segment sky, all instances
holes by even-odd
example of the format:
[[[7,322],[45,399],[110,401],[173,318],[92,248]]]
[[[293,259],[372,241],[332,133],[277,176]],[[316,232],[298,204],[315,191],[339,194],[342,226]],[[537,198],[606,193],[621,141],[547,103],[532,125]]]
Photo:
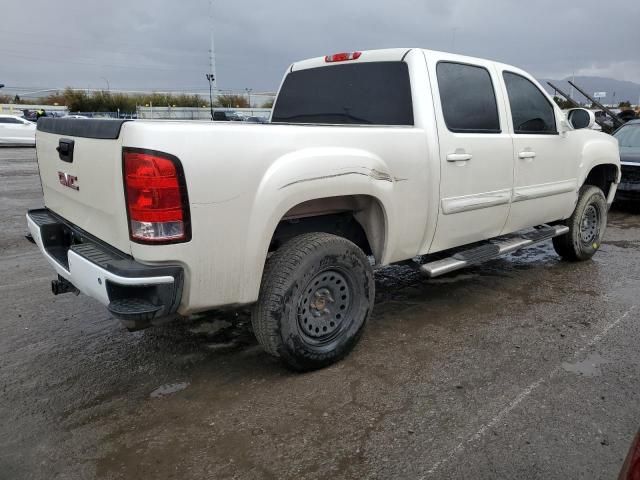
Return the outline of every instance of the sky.
[[[214,0],[214,24],[218,89],[276,91],[286,67],[296,60],[338,52],[394,47],[420,47],[494,59],[523,68],[539,78],[564,78],[571,75],[595,75],[640,82],[640,1],[634,0],[396,0]],[[206,91],[211,25],[208,0],[163,1],[159,0],[2,0],[0,28],[0,83],[23,92],[67,86],[119,90]]]

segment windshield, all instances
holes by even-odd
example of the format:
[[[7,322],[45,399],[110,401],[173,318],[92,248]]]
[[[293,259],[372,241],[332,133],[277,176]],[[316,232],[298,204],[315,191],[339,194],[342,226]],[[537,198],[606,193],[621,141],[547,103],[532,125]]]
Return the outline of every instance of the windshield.
[[[620,147],[640,149],[640,124],[635,124],[633,125],[628,125],[623,127],[614,134],[615,138],[618,140]]]

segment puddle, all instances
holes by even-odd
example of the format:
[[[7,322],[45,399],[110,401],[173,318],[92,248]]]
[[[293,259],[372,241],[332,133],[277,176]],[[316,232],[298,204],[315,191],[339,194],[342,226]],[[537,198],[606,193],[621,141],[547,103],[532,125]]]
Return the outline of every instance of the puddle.
[[[639,242],[635,241],[610,241],[605,241],[605,245],[609,245],[620,248],[627,249],[637,249],[639,245]]]
[[[574,363],[563,362],[562,367],[564,370],[581,376],[590,377],[602,376],[601,365],[605,364],[610,362],[598,354],[595,353],[588,356],[585,360]]]
[[[229,341],[231,342],[217,343],[211,343],[206,345],[207,349],[213,352],[223,352],[228,351],[234,349],[239,346],[239,343],[235,341]]]
[[[473,273],[469,274],[459,274],[454,276],[437,278],[433,279],[429,279],[429,283],[436,284],[449,284],[459,282],[461,281],[474,279],[481,276],[478,274]]]
[[[189,386],[189,382],[181,382],[183,383],[167,384],[163,385],[159,387],[150,394],[150,398],[160,398],[174,394],[180,391],[184,390]]]
[[[215,320],[211,322],[204,322],[200,324],[195,327],[190,329],[191,332],[197,334],[204,334],[212,336],[223,330],[224,330],[232,326],[232,323],[225,320]]]

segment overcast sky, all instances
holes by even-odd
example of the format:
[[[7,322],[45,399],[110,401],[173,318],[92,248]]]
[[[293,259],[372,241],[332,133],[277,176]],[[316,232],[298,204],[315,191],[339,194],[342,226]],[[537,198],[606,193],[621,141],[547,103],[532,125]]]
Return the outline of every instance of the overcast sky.
[[[321,0],[214,0],[218,88],[243,90],[246,86],[262,92],[277,89],[284,70],[293,61],[334,52],[392,47],[423,47],[495,59],[524,68],[539,78],[563,78],[571,74],[608,76],[640,83],[640,0]],[[0,31],[0,82],[12,87],[35,89],[67,86],[120,89],[193,90],[206,88],[210,29],[209,0],[162,1],[158,0],[2,0]]]

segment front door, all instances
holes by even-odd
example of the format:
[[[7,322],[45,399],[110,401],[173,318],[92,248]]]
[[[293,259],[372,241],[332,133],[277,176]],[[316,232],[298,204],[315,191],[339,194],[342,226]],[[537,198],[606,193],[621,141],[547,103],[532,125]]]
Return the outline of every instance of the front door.
[[[565,218],[569,216],[573,210],[577,196],[577,176],[581,144],[572,130],[559,135],[560,126],[558,119],[562,114],[553,105],[550,100],[533,81],[523,74],[507,70],[500,72],[503,78],[510,114],[510,129],[513,133],[514,157],[514,182],[513,201],[505,232],[511,232],[527,227]]]
[[[436,109],[440,154],[441,176],[439,212],[435,237],[430,251],[433,252],[497,236],[502,232],[509,213],[513,183],[513,150],[512,139],[507,129],[506,112],[502,91],[495,88],[500,82],[492,62],[476,60],[472,64],[458,61],[456,56],[433,55],[428,61],[430,76],[437,79],[433,84],[433,95]]]

